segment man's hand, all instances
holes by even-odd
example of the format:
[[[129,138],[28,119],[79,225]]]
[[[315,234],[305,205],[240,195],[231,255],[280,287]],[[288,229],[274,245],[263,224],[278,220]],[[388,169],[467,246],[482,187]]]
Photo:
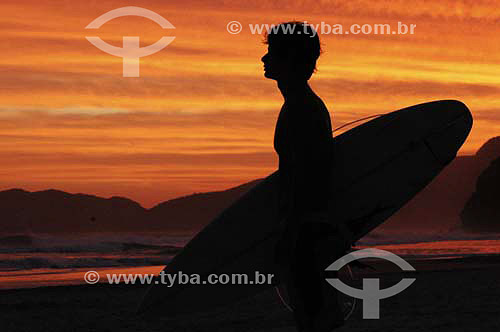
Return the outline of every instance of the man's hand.
[[[319,238],[331,238],[336,241],[341,241],[340,247],[346,250],[350,249],[353,243],[353,235],[346,225],[342,223],[335,223],[335,221],[332,221],[330,216],[327,211],[316,211],[312,212],[308,212],[301,215],[298,222],[302,225],[306,223],[310,223],[313,228],[317,228],[316,232]]]

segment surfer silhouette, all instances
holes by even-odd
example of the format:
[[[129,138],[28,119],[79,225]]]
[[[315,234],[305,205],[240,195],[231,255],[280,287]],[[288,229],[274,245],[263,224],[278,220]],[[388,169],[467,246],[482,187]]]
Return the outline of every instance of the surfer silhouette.
[[[286,289],[293,307],[294,317],[299,331],[329,331],[344,324],[344,317],[338,305],[335,289],[325,281],[324,269],[338,257],[343,256],[350,245],[348,234],[329,222],[329,207],[328,202],[331,192],[331,173],[333,157],[331,120],[327,107],[307,82],[316,70],[316,62],[322,52],[319,37],[313,27],[304,22],[292,21],[277,25],[264,35],[264,42],[268,47],[268,51],[261,59],[264,64],[264,77],[278,81],[277,85],[284,99],[276,124],[274,139],[274,148],[279,157],[279,195],[280,239],[276,247],[275,256],[276,263],[282,268]]]

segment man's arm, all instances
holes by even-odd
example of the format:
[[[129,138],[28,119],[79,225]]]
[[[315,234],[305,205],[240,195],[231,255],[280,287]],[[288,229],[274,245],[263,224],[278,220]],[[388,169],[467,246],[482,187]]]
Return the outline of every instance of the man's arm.
[[[296,222],[301,224],[305,222],[323,222],[336,227],[337,231],[341,233],[346,241],[346,246],[350,246],[353,235],[344,223],[334,223],[330,220],[329,205],[329,200],[331,195],[333,159],[333,151],[331,130],[319,113],[309,113],[310,117],[298,118],[294,122],[292,144],[292,188],[294,213],[299,214]]]

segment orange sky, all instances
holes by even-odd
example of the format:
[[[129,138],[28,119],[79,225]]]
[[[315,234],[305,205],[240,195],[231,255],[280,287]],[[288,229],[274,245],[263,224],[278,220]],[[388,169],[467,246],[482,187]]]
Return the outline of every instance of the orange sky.
[[[1,4],[2,51],[0,55],[0,159],[0,189],[19,188],[38,190],[49,188],[107,196],[117,195],[129,197],[148,207],[163,200],[195,192],[224,189],[268,174],[278,167],[272,146],[274,125],[282,100],[275,83],[263,77],[261,58],[266,49],[261,36],[249,33],[248,24],[273,23],[294,19],[333,24],[398,23],[417,24],[415,35],[320,35],[324,51],[310,84],[330,109],[334,126],[362,117],[436,99],[460,99],[470,107],[475,117],[473,133],[460,153],[471,154],[487,139],[500,134],[500,47],[498,42],[500,10],[495,1],[414,1],[392,1],[212,1],[209,6],[202,1],[121,1],[115,0],[85,1],[3,0]],[[84,38],[95,34],[112,45],[121,46],[122,36],[140,36],[142,46],[152,44],[164,35],[177,37],[164,51],[140,59],[141,78],[122,78],[122,59],[102,52]],[[95,18],[112,9],[131,5],[147,8],[165,17],[175,26],[176,30],[163,30],[155,23],[144,18],[128,17],[116,18],[94,32],[83,28]],[[239,20],[245,30],[233,36],[226,31],[226,23]]]

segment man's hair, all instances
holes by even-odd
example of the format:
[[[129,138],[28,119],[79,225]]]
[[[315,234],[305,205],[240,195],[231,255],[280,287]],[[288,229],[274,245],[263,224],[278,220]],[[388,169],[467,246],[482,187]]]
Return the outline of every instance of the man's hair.
[[[319,37],[313,26],[305,22],[295,21],[290,21],[274,26],[264,33],[264,39],[263,43],[268,45],[280,53],[284,55],[292,51],[295,55],[294,60],[296,64],[299,74],[308,80],[316,70],[316,62],[322,52]]]

